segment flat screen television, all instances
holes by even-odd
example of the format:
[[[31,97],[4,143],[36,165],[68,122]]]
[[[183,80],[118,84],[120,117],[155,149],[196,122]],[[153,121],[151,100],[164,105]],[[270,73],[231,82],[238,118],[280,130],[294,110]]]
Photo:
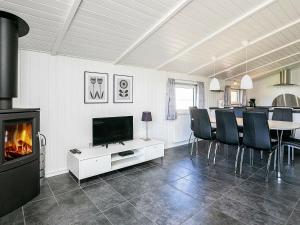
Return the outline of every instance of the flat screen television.
[[[126,116],[122,117],[115,117],[97,118],[93,118],[93,146],[102,145],[108,145],[106,144],[121,142],[131,140],[133,139],[133,116]]]

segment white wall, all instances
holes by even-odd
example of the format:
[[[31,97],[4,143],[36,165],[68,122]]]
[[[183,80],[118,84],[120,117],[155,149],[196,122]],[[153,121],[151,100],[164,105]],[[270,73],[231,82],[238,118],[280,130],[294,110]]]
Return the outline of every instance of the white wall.
[[[48,54],[26,51],[20,51],[19,56],[19,98],[15,99],[14,103],[14,107],[36,107],[41,108],[41,132],[47,136],[48,141],[46,157],[46,175],[49,176],[61,173],[66,171],[66,152],[71,148],[88,146],[91,142],[92,130],[92,117],[100,117],[130,115],[134,115],[134,133],[135,137],[143,137],[145,133],[144,123],[140,121],[141,117],[142,111],[148,110],[152,112],[153,120],[149,125],[149,133],[151,137],[161,139],[165,141],[167,148],[176,144],[174,129],[176,127],[181,127],[179,123],[184,123],[189,127],[188,119],[180,119],[176,121],[168,121],[164,120],[165,100],[166,82],[169,77],[182,79],[195,80],[201,80],[201,78],[180,74],[170,73],[128,66],[119,66],[111,64],[61,56],[52,56]],[[109,73],[109,104],[84,104],[84,71],[90,71],[105,72]],[[134,104],[116,104],[112,103],[112,88],[113,82],[112,78],[114,73],[134,76]],[[206,82],[206,102],[207,106],[215,104],[215,96],[209,94]],[[203,77],[203,81],[207,81]]]
[[[259,106],[271,106],[272,104],[273,99],[279,95],[286,93],[294,94],[295,95],[299,97],[300,97],[300,86],[279,86],[275,87],[272,85],[280,83],[279,82],[279,74],[275,74],[270,76],[255,80],[253,84],[254,88],[248,92],[248,99],[253,98],[257,99],[256,100],[256,105]],[[294,83],[300,85],[300,68],[291,71],[292,77],[292,83]],[[294,113],[293,116],[293,121],[295,121],[300,122],[300,113]],[[296,138],[300,138],[300,131],[299,128],[296,132]],[[270,114],[270,119],[272,115],[273,114]]]
[[[299,97],[300,97],[300,86],[288,86],[284,87],[280,86],[276,87],[272,86],[279,83],[279,74],[275,74],[270,76],[255,80],[253,84],[254,88],[248,92],[248,99],[253,98],[257,99],[256,100],[256,105],[261,106],[271,106],[274,98],[281,94],[288,93],[293,94]],[[292,83],[296,83],[300,85],[300,68],[291,71],[292,77]]]

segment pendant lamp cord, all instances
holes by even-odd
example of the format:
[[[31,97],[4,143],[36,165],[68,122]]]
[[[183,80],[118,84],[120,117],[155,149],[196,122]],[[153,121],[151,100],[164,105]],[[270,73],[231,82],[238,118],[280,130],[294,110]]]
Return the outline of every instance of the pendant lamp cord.
[[[216,77],[215,68],[216,61],[215,63],[216,60],[214,60],[214,79]]]
[[[248,45],[246,45],[246,74],[247,76],[248,66],[247,68],[248,60]]]

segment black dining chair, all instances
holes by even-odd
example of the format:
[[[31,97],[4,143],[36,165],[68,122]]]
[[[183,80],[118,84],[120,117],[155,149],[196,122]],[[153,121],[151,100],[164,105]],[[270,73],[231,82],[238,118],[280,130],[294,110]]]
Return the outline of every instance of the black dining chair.
[[[293,120],[293,112],[292,108],[274,108],[272,118],[272,120],[281,121],[285,121],[292,122]],[[285,140],[290,138],[292,134],[292,131],[283,131],[282,136],[282,140]],[[271,131],[271,138],[274,139],[278,139],[278,135],[277,131]],[[290,146],[292,145],[288,145],[288,154],[289,158],[288,163],[290,166]],[[274,163],[275,161],[276,162],[277,155],[275,151],[275,158]],[[275,163],[274,164],[274,168],[276,167]]]
[[[265,113],[265,114],[268,120],[269,118],[269,108],[265,107],[255,107],[250,110],[250,111],[255,112],[260,112]]]
[[[245,107],[233,107],[233,111],[236,117],[239,118],[243,118],[243,112],[244,112],[248,109]]]
[[[190,142],[194,132],[194,109],[198,109],[197,108],[196,106],[192,107],[189,107],[190,119],[190,125],[191,131],[188,142],[188,147],[190,144]]]
[[[214,131],[217,129],[211,127],[211,124],[209,116],[207,109],[195,109],[193,110],[194,116],[193,114],[194,120],[193,124],[194,128],[194,136],[195,138],[192,144],[191,152],[190,153],[192,158],[195,140],[197,144],[198,143],[198,139],[206,140],[210,141],[208,152],[208,158],[210,153],[211,147],[215,139],[215,135]]]
[[[237,146],[236,160],[235,163],[235,174],[237,171],[237,166],[239,154],[242,143],[242,138],[239,137],[238,125],[237,124],[236,117],[233,111],[216,110],[215,112],[216,116],[216,140],[218,141],[215,147],[214,158],[214,165],[215,163],[217,150],[221,143],[226,145],[230,145]]]
[[[290,138],[283,139],[282,144],[283,146],[287,146],[289,148],[288,155],[288,160],[289,164],[291,164],[290,161],[290,157],[292,161],[292,165],[294,161],[294,148],[300,149],[300,139],[292,138],[294,137],[288,137]],[[290,148],[292,148],[292,152],[290,152]],[[290,153],[292,153],[291,157],[290,154]]]
[[[268,120],[264,112],[250,112],[246,111],[248,112],[244,112],[243,117],[244,136],[243,137],[243,146],[241,154],[240,169],[240,174],[242,174],[242,170],[243,158],[245,148],[249,148],[252,153],[252,161],[253,159],[253,150],[262,151],[268,152],[268,160],[267,167],[266,180],[268,180],[269,169],[271,160],[273,154],[277,149],[278,146],[276,142],[272,142],[270,134],[270,128],[269,130]]]

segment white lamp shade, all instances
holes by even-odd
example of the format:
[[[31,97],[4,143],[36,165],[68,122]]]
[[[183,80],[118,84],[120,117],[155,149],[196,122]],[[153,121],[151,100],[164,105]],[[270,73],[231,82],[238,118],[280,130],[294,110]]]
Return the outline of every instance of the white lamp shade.
[[[243,76],[241,80],[240,87],[242,89],[252,89],[253,87],[253,83],[251,77],[247,74]]]
[[[220,89],[220,84],[217,78],[213,78],[210,83],[210,90],[213,91],[219,91]]]

